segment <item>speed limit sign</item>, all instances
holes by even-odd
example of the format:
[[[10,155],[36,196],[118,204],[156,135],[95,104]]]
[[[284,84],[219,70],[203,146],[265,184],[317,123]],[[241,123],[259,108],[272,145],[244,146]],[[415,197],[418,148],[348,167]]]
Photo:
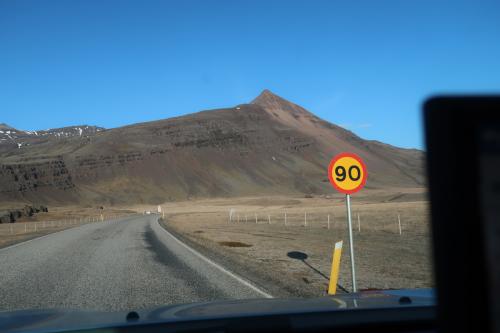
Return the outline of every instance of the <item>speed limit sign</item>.
[[[354,253],[352,227],[351,208],[350,201],[350,195],[357,192],[363,188],[366,183],[367,177],[367,169],[365,164],[359,156],[353,153],[342,153],[335,156],[331,161],[328,168],[328,176],[331,183],[336,190],[346,195],[346,205],[349,234],[352,286],[353,292],[357,292],[356,281]]]
[[[337,155],[331,160],[328,171],[329,180],[336,190],[345,194],[352,194],[357,192],[362,189],[366,182],[367,174],[366,166],[362,160],[358,155],[351,153],[342,153]]]

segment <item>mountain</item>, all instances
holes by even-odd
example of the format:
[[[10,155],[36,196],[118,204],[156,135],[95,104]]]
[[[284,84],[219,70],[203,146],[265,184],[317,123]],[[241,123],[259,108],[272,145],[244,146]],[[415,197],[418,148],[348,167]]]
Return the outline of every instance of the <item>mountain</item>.
[[[74,133],[70,135],[47,135],[41,140],[34,142],[16,137],[21,146],[16,149],[3,150],[0,143],[0,201],[54,204],[76,203],[85,204],[157,203],[199,197],[224,197],[265,194],[333,193],[333,190],[327,180],[326,169],[332,156],[343,151],[351,151],[361,156],[368,165],[369,176],[366,188],[423,187],[423,152],[415,149],[403,149],[375,141],[364,140],[351,132],[321,119],[303,108],[265,90],[250,103],[228,108],[205,111],[179,117],[105,130],[96,128],[83,135],[74,135],[75,131],[63,130],[56,133]],[[29,134],[29,138],[40,137],[40,132],[22,132]]]
[[[0,124],[0,154],[24,147],[35,145],[56,139],[68,138],[77,136],[80,137],[87,137],[104,130],[104,128],[93,126],[84,125],[59,128],[36,131],[26,131],[18,130],[4,123]]]

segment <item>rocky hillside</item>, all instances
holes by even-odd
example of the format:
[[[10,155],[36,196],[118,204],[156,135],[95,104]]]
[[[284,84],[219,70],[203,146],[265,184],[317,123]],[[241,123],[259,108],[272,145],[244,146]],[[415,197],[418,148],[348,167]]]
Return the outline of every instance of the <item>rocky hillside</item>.
[[[364,140],[353,133],[323,120],[301,107],[266,90],[250,103],[224,109],[205,111],[180,117],[104,130],[99,128],[86,132],[64,130],[57,132],[73,134],[51,136],[35,142],[16,136],[14,140],[22,145],[16,149],[4,149],[0,144],[0,202],[40,202],[48,204],[79,203],[83,204],[102,203],[154,203],[198,197],[222,197],[260,194],[329,193],[333,191],[327,180],[326,170],[330,157],[342,151],[353,151],[365,159],[369,169],[367,188],[402,187],[423,187],[423,152],[412,149],[402,149],[378,142]],[[31,132],[29,137],[40,136],[40,132]],[[1,129],[12,136],[13,129]]]

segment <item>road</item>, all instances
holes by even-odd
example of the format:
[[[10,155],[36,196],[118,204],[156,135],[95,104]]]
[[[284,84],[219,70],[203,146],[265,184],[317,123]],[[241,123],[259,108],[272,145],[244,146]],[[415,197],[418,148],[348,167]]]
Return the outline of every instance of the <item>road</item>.
[[[263,291],[192,249],[162,228],[154,215],[145,215],[89,224],[52,234],[0,250],[0,310],[62,308],[112,311],[149,308],[161,305],[226,299],[261,298],[268,296]]]

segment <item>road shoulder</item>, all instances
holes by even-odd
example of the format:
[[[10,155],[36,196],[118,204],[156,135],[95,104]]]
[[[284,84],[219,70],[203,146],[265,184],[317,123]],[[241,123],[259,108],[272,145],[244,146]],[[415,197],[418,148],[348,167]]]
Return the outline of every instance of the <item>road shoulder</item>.
[[[307,290],[301,285],[297,285],[275,270],[267,266],[264,267],[261,262],[257,262],[252,259],[224,249],[217,244],[209,240],[199,237],[194,237],[185,234],[172,225],[168,223],[168,219],[163,219],[159,218],[159,225],[169,232],[177,238],[205,256],[217,263],[249,281],[251,283],[265,290],[272,295],[279,298],[302,297],[308,297],[317,296],[314,290]]]

